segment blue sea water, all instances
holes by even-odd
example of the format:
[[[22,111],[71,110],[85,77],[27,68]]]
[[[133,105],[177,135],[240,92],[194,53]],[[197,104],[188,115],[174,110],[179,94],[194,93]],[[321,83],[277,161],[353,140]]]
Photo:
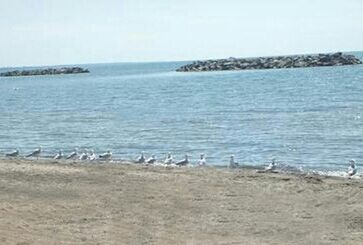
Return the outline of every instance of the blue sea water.
[[[299,168],[322,170],[333,170],[346,169],[348,159],[355,158],[359,164],[363,161],[363,65],[350,66],[268,70],[233,71],[194,73],[180,73],[173,71],[187,62],[168,62],[164,63],[125,63],[80,65],[91,70],[89,74],[0,78],[0,155],[17,147],[24,154],[41,145],[46,154],[52,155],[59,149],[70,152],[74,147],[93,149],[99,153],[109,149],[113,152],[115,158],[126,159],[135,158],[142,150],[148,155],[153,153],[161,160],[169,150],[178,159],[188,152],[194,162],[202,152],[206,154],[209,164],[223,165],[228,163],[231,153],[241,163],[256,165],[264,164],[275,156],[279,162]],[[363,59],[363,52],[353,53]]]

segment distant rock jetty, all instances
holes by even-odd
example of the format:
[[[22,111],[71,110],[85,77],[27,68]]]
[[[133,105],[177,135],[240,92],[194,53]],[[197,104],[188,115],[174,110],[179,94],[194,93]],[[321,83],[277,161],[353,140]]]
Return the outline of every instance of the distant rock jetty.
[[[198,61],[183,66],[177,69],[178,72],[194,72],[211,71],[234,70],[268,69],[296,68],[305,67],[332,66],[354,65],[358,64],[362,64],[362,61],[353,55],[345,54],[338,52],[331,54],[305,55],[284,56],[249,58],[235,58],[212,60]]]
[[[45,75],[50,75],[69,74],[88,73],[89,73],[89,70],[87,69],[82,68],[78,67],[63,67],[61,68],[51,68],[41,69],[27,70],[23,70],[21,71],[17,70],[0,73],[0,76],[10,77],[13,76],[26,76]]]

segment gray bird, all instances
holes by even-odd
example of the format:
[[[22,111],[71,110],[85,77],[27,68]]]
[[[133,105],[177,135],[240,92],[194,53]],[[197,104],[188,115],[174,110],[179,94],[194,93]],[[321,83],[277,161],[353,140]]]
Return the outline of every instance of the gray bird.
[[[144,163],[145,161],[144,152],[141,152],[141,154],[137,159],[135,162],[136,163]]]
[[[357,172],[357,170],[356,165],[354,160],[353,159],[349,161],[350,167],[349,165],[348,171],[347,173],[349,177],[354,176]]]
[[[80,155],[79,160],[87,160],[88,157],[87,150],[86,150]]]
[[[58,150],[60,151],[53,157],[53,159],[58,160],[62,158],[63,156],[62,150]]]
[[[165,160],[164,159],[164,164],[167,164],[168,165],[173,163],[173,158],[170,152],[169,152]]]
[[[5,156],[8,157],[18,157],[19,155],[19,151],[17,148],[16,150],[10,153],[6,153]]]
[[[100,155],[99,156],[100,159],[103,160],[109,160],[112,158],[112,154],[109,149],[107,152]]]
[[[33,152],[25,156],[28,157],[36,157],[38,159],[41,154],[42,151],[40,146],[39,145],[38,149],[34,150]]]
[[[77,157],[78,153],[78,148],[75,148],[74,151],[67,156],[66,159],[73,159]]]
[[[146,163],[149,164],[154,164],[156,161],[155,155],[151,155],[151,157],[146,160]]]
[[[231,155],[229,164],[229,168],[236,168],[240,165],[239,164],[238,162],[235,162],[234,157],[234,155]]]
[[[189,155],[185,155],[185,158],[182,160],[176,163],[177,166],[184,166],[188,164],[189,163],[188,156]]]

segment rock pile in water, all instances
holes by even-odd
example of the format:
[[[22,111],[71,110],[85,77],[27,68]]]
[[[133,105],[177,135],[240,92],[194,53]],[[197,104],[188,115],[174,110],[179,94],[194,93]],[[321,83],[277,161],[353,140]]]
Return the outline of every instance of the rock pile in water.
[[[49,75],[68,74],[86,73],[90,73],[88,69],[86,69],[78,67],[63,67],[61,68],[49,68],[43,69],[25,70],[21,70],[23,71],[17,70],[0,73],[0,76],[7,76],[5,77],[14,76],[24,76],[43,75]]]
[[[216,71],[227,70],[239,70],[262,69],[270,69],[293,68],[307,67],[328,66],[336,66],[351,65],[362,64],[362,61],[353,55],[345,54],[339,52],[331,54],[305,55],[284,56],[249,58],[235,58],[211,60],[198,61],[182,66],[175,71],[184,72]]]

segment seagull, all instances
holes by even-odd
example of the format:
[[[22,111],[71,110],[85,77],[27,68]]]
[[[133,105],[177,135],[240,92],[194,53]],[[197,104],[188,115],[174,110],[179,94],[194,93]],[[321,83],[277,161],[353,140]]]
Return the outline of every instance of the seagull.
[[[353,159],[349,161],[350,165],[348,169],[348,172],[347,173],[349,177],[350,177],[354,176],[357,172],[357,168],[356,167],[355,162]]]
[[[73,159],[77,157],[78,153],[78,148],[75,148],[74,151],[67,156],[66,159]]]
[[[168,165],[172,163],[173,161],[173,159],[170,152],[169,152],[164,162],[164,164],[168,164]]]
[[[96,159],[96,155],[95,155],[93,150],[89,151],[92,153],[88,155],[88,160],[92,161]]]
[[[6,153],[5,156],[8,157],[15,157],[19,156],[19,151],[17,148],[16,150],[10,153]]]
[[[141,154],[137,159],[135,162],[138,163],[144,163],[145,161],[144,152],[141,152]]]
[[[99,156],[100,159],[104,160],[108,160],[112,158],[112,153],[108,150],[107,152],[100,155]]]
[[[36,157],[38,159],[41,153],[41,147],[39,146],[38,148],[31,153],[25,156],[28,157]]]
[[[263,169],[262,170],[260,169],[256,170],[257,173],[269,173],[267,172],[278,173],[275,171],[277,166],[276,165],[276,160],[277,159],[273,158],[269,165]]]
[[[146,160],[147,165],[148,164],[152,164],[156,162],[156,160],[155,155],[151,155],[151,157]]]
[[[229,164],[229,168],[234,168],[238,167],[239,163],[234,161],[234,155],[231,155]]]
[[[52,158],[56,160],[57,160],[62,158],[63,156],[62,150],[58,150],[60,151]]]
[[[206,165],[206,161],[205,156],[206,155],[202,154],[201,153],[200,158],[198,161],[198,165],[201,166],[205,166]]]
[[[88,156],[87,154],[87,150],[86,150],[80,155],[79,160],[87,160]]]
[[[275,163],[276,159],[274,159],[276,158],[272,159],[271,163],[265,168],[265,171],[271,171],[269,172],[275,171],[276,167],[276,161]]]
[[[188,164],[189,163],[188,156],[189,155],[185,155],[185,158],[182,160],[176,163],[177,166],[184,166]]]

